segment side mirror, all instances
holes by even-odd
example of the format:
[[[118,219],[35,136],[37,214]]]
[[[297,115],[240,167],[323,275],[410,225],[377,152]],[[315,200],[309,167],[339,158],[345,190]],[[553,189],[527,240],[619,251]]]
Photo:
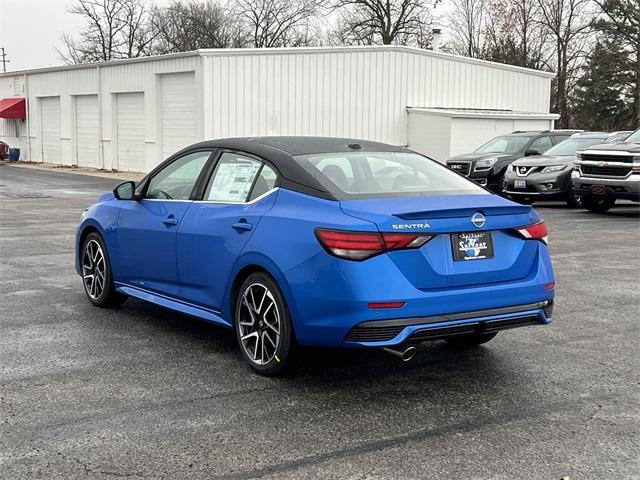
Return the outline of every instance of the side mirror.
[[[120,184],[115,187],[113,191],[115,198],[119,200],[136,200],[135,187],[135,182],[131,181],[127,181]]]
[[[538,151],[534,149],[530,149],[525,152],[525,157],[528,156],[540,155],[541,153]]]

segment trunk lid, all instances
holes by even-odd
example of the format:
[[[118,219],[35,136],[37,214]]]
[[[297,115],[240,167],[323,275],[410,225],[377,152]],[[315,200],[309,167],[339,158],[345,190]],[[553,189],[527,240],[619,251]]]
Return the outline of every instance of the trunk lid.
[[[425,290],[512,281],[526,277],[532,269],[537,256],[537,242],[523,240],[513,229],[539,221],[540,217],[528,206],[516,204],[494,194],[406,197],[341,201],[341,208],[348,215],[373,222],[381,232],[410,232],[435,234],[434,238],[418,249],[394,251],[387,254],[404,275],[416,288]],[[490,232],[494,254],[493,258],[454,261],[453,242],[460,239],[452,238],[452,234]],[[475,226],[470,219],[477,213],[483,214],[485,220],[482,226]]]

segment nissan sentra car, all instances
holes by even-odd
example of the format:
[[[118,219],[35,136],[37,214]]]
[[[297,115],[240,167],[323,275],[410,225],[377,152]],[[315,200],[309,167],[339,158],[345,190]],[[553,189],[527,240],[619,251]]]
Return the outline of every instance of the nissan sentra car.
[[[120,304],[130,296],[235,330],[242,356],[255,371],[268,376],[283,373],[299,346],[319,346],[386,349],[408,360],[415,352],[414,343],[441,338],[460,348],[486,343],[501,330],[526,325],[544,325],[551,321],[555,282],[547,245],[547,226],[530,206],[520,205],[493,194],[441,164],[404,148],[363,140],[309,137],[263,137],[216,140],[198,143],[175,154],[137,183],[123,182],[85,211],[77,232],[76,268],[89,301],[100,307]]]

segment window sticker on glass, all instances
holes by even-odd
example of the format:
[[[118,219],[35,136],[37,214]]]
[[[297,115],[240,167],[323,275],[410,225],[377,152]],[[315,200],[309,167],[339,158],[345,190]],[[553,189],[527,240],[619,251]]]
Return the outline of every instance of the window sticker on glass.
[[[209,186],[207,199],[213,201],[244,202],[247,198],[255,177],[260,167],[260,162],[248,158],[228,156],[224,154],[215,170],[213,177],[212,182]]]

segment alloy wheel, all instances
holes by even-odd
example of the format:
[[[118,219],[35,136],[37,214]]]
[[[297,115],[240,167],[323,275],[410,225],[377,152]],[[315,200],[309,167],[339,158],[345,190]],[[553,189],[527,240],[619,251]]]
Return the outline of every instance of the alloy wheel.
[[[266,365],[276,357],[280,341],[281,322],[279,309],[272,292],[264,285],[260,283],[253,283],[244,290],[240,299],[238,323],[241,345],[249,359],[257,365]]]
[[[85,246],[82,263],[83,280],[86,293],[91,299],[96,300],[101,296],[104,290],[106,281],[106,264],[104,254],[100,245],[97,241],[92,239]]]

